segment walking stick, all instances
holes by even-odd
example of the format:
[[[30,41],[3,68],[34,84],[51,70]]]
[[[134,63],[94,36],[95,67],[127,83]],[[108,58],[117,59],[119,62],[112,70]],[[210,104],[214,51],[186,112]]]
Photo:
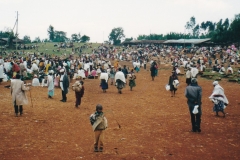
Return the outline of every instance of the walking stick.
[[[30,87],[29,90],[31,102],[31,105],[33,109],[33,106],[31,94]]]

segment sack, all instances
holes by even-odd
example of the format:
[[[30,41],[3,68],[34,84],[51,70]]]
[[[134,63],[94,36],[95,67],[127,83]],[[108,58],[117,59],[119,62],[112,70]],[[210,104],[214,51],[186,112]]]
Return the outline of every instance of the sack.
[[[166,84],[168,85],[165,85],[166,90],[169,91],[170,89],[170,85]]]
[[[72,90],[76,92],[80,92],[82,88],[82,86],[80,82],[78,81],[76,81],[72,86]]]
[[[193,111],[192,112],[193,114],[197,114],[198,113],[198,109],[199,105],[195,105]]]
[[[174,88],[177,89],[179,85],[179,81],[178,80],[174,80],[173,83]]]

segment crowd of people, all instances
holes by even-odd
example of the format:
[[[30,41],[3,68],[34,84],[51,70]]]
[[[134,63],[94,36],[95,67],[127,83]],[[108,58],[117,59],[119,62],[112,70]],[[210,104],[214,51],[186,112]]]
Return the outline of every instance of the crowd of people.
[[[202,89],[197,83],[197,75],[205,70],[206,67],[211,68],[213,72],[218,72],[221,74],[235,74],[231,66],[239,63],[239,51],[234,45],[226,48],[213,47],[207,48],[208,47],[195,48],[192,50],[181,49],[174,47],[168,47],[152,45],[145,46],[139,45],[134,47],[125,46],[122,50],[119,48],[107,49],[101,49],[101,53],[83,54],[76,57],[72,54],[64,58],[59,56],[51,57],[51,55],[40,56],[37,54],[29,54],[24,56],[20,56],[0,58],[0,82],[11,79],[11,92],[16,116],[23,114],[23,105],[27,104],[27,100],[23,99],[26,95],[22,91],[31,89],[25,86],[23,80],[32,79],[32,87],[37,86],[48,87],[48,98],[52,99],[54,96],[54,88],[59,87],[62,91],[62,97],[61,102],[67,102],[67,95],[71,80],[77,80],[72,87],[75,92],[76,100],[75,107],[78,108],[81,104],[81,99],[84,95],[84,79],[99,79],[101,88],[105,94],[110,85],[116,86],[118,93],[122,95],[122,89],[128,84],[131,92],[136,85],[136,74],[142,70],[147,69],[147,64],[149,64],[150,75],[153,82],[158,73],[160,63],[169,63],[173,66],[172,74],[169,78],[168,86],[171,93],[171,97],[174,97],[179,84],[178,77],[181,67],[186,70],[186,79],[187,87],[185,91],[185,95],[188,100],[188,104],[191,117],[192,128],[191,132],[201,132],[201,107]],[[101,137],[102,133],[107,127],[107,119],[103,116],[102,107],[100,104],[96,106],[96,113],[92,114],[90,118],[91,123],[95,132],[95,138],[94,151],[103,151],[103,143]],[[216,80],[213,82],[214,88],[213,94],[209,97],[214,103],[214,110],[218,117],[218,112],[222,112],[226,116],[224,110],[228,102],[223,89]],[[132,67],[120,66],[121,61],[127,61],[132,62]],[[220,53],[220,60],[215,56]],[[186,55],[187,52],[191,52],[191,56]],[[224,67],[226,65],[229,67],[226,71]],[[214,59],[215,65],[211,64]],[[197,109],[197,113],[192,111]],[[101,147],[98,149],[98,144]]]

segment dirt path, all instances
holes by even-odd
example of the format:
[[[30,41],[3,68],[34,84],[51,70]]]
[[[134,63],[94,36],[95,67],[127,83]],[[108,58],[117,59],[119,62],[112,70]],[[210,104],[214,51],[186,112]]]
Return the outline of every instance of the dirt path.
[[[185,86],[185,76],[179,77],[180,81],[180,87],[177,92],[176,97],[171,97],[169,92],[165,90],[165,86],[168,82],[171,71],[169,66],[161,65],[161,69],[158,76],[155,81],[151,81],[150,72],[142,69],[137,75],[136,83],[137,85],[131,92],[128,86],[123,89],[123,94],[118,94],[116,87],[111,85],[105,94],[99,87],[99,80],[84,80],[85,92],[80,109],[74,108],[74,92],[70,91],[67,95],[68,101],[65,103],[60,102],[61,96],[61,90],[56,87],[54,99],[47,99],[47,88],[37,87],[32,87],[31,94],[32,94],[33,108],[30,103],[24,107],[24,113],[22,117],[14,117],[14,112],[10,96],[10,90],[4,87],[7,83],[0,84],[0,159],[8,159],[12,160],[27,159],[35,160],[42,159],[84,159],[88,160],[95,159],[131,159],[135,160],[148,159],[182,159],[186,160],[199,159],[240,159],[240,109],[240,86],[236,83],[230,83],[224,80],[219,82],[224,89],[230,103],[226,110],[227,114],[226,118],[219,117],[215,117],[212,108],[213,104],[208,99],[213,90],[212,81],[199,78],[199,84],[203,90],[203,101],[202,129],[202,133],[190,133],[190,117],[184,94]],[[109,127],[105,133],[105,140],[104,153],[93,153],[93,132],[89,120],[90,114],[94,112],[96,104],[103,104],[105,114],[109,123]],[[120,62],[121,65],[131,63]],[[120,129],[116,121],[116,119],[121,126]]]

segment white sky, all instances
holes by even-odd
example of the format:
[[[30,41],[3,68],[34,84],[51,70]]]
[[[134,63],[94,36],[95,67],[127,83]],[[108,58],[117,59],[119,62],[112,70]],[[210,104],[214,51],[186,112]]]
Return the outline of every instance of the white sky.
[[[89,36],[91,42],[102,42],[108,39],[109,34],[113,28],[120,27],[124,28],[124,33],[127,38],[133,37],[134,38],[141,34],[149,35],[150,33],[163,34],[171,32],[180,32],[184,33],[185,29],[184,27],[187,21],[189,21],[190,17],[195,16],[196,20],[199,24],[204,21],[210,21],[217,22],[221,19],[225,20],[226,18],[233,19],[235,14],[240,14],[240,0],[0,0],[0,30],[3,31],[7,28],[13,28],[16,18],[16,10],[19,14],[19,35],[21,39],[27,34],[33,41],[38,35],[41,39],[48,38],[47,30],[50,24],[53,26],[55,30],[67,32],[67,37],[71,38],[71,34],[80,32],[80,34]]]

